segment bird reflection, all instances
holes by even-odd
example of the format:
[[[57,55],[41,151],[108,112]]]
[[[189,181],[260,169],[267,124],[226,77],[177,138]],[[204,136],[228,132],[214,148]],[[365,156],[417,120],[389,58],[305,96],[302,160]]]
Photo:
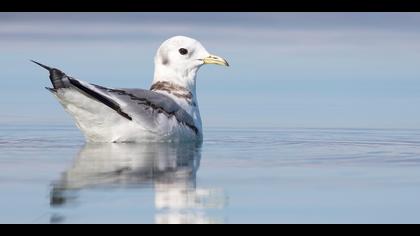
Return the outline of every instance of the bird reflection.
[[[78,190],[94,188],[153,188],[155,193],[155,207],[157,212],[155,218],[155,223],[222,223],[221,220],[213,219],[207,216],[202,209],[215,208],[222,208],[225,203],[223,192],[210,189],[201,189],[196,187],[196,175],[200,165],[201,155],[201,144],[191,143],[179,144],[166,143],[132,144],[128,143],[124,144],[90,144],[85,145],[76,157],[73,166],[63,173],[60,179],[52,184],[50,203],[52,207],[58,207],[70,204],[76,199]]]

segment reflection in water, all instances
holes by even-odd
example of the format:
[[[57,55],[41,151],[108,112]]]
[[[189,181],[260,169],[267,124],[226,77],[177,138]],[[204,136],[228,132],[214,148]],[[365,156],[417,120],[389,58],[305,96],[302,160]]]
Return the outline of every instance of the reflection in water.
[[[155,193],[155,207],[157,211],[155,218],[155,223],[222,223],[205,215],[204,209],[224,207],[225,199],[223,192],[209,189],[200,189],[196,187],[196,174],[199,168],[201,156],[201,144],[173,144],[169,143],[137,144],[116,144],[87,144],[79,153],[75,159],[74,165],[63,174],[61,178],[53,184],[50,201],[52,208],[67,205],[77,198],[77,190],[93,188],[111,188],[115,187],[138,188],[153,188]]]

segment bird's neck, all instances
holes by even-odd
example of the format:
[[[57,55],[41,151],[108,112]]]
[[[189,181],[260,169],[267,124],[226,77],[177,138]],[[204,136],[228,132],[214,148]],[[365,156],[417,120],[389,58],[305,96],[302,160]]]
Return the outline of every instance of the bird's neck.
[[[168,83],[171,84],[175,85],[180,88],[181,87],[189,91],[195,96],[196,92],[196,76],[198,68],[194,68],[190,70],[177,71],[177,70],[168,67],[163,65],[156,65],[155,70],[153,84],[160,82]]]
[[[185,108],[189,106],[193,107],[197,106],[197,100],[195,95],[195,91],[196,90],[192,91],[178,84],[172,82],[161,80],[154,82],[151,87],[150,90],[167,95],[174,99],[178,104]]]
[[[155,70],[154,79],[150,90],[160,93],[164,94],[170,97],[188,113],[192,116],[196,123],[201,129],[201,119],[198,106],[198,102],[196,92],[196,76],[197,70],[193,70],[186,73],[181,74],[174,71],[170,70],[166,67],[156,67]]]
[[[155,69],[154,79],[151,88],[152,91],[163,93],[169,95],[173,98],[179,103],[183,103],[184,100],[188,105],[197,106],[196,85],[196,76],[197,70],[185,71],[181,73],[164,66],[157,66]],[[178,104],[183,107],[183,104]]]

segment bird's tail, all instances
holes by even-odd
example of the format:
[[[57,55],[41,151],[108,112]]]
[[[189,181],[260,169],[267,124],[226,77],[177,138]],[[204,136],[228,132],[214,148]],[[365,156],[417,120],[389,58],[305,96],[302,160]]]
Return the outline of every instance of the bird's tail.
[[[50,89],[52,88],[46,88],[49,89],[51,91],[56,91],[56,90],[61,88],[65,88],[69,87],[68,77],[61,71],[57,69],[49,67],[33,60],[30,61],[40,66],[49,71],[49,77],[53,86],[54,90]]]

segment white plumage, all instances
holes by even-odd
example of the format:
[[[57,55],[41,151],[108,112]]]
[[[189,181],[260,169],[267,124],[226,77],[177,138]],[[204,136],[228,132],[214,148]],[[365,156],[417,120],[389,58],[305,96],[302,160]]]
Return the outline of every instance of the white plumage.
[[[153,83],[150,90],[140,89],[111,89],[81,81],[69,76],[57,69],[51,68],[34,61],[34,62],[50,71],[50,79],[54,88],[49,88],[68,113],[72,116],[88,142],[170,142],[201,141],[203,137],[202,126],[196,92],[196,77],[198,69],[204,64],[213,64],[228,65],[225,59],[209,54],[205,48],[196,40],[182,36],[176,36],[164,41],[157,51],[155,58],[155,70]]]

